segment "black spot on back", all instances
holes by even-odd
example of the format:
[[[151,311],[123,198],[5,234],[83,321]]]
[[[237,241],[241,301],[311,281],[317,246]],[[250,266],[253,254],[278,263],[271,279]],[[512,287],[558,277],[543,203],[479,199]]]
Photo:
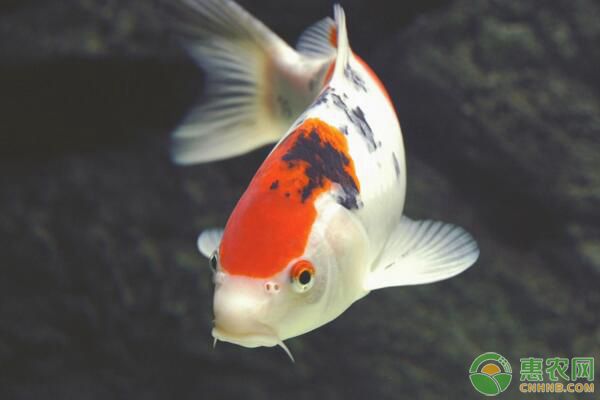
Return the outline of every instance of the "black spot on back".
[[[327,104],[328,100],[328,94],[330,90],[330,88],[326,88],[322,93],[321,95],[317,97],[315,101],[313,102],[313,106],[315,106],[321,104]]]
[[[279,186],[279,182],[280,181],[277,180],[273,181],[270,187],[271,190],[276,190]]]
[[[367,141],[369,146],[369,151],[374,151],[378,147],[375,141],[374,135],[372,130],[370,126],[366,120],[365,116],[361,108],[357,106],[357,107],[351,110],[353,118],[351,120],[358,126],[361,133]]]
[[[359,106],[351,109],[346,103],[342,97],[337,94],[332,92],[330,95],[333,100],[333,104],[344,112],[351,123],[358,128],[359,132],[365,140],[369,151],[372,152],[376,150],[378,146],[375,140],[374,134],[370,126],[366,120],[365,116],[362,110]]]
[[[322,141],[317,131],[314,129],[309,133],[301,132],[297,140],[294,144],[282,158],[283,160],[288,162],[288,168],[294,168],[300,160],[308,164],[305,173],[308,179],[308,183],[301,191],[301,197],[303,202],[310,197],[314,190],[323,186],[327,180],[335,183],[340,186],[342,193],[338,199],[340,204],[349,209],[358,208],[359,204],[358,196],[359,194],[357,185],[352,176],[348,174],[345,168],[349,165],[350,161],[343,152],[339,151],[329,143]]]
[[[400,179],[400,168],[399,163],[396,156],[395,152],[392,152],[392,155],[394,167],[397,179]]]
[[[366,89],[365,82],[355,70],[353,70],[349,64],[346,64],[345,68],[344,69],[344,74],[346,78],[354,84],[356,88],[361,90],[365,92],[367,91]]]

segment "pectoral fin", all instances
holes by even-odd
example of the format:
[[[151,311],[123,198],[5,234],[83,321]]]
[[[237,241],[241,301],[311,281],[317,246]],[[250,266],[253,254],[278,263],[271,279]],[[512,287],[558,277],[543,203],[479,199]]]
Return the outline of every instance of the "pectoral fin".
[[[430,220],[415,221],[403,216],[401,221],[390,237],[370,274],[367,279],[366,288],[370,290],[393,286],[411,285],[435,282],[452,277],[464,271],[476,261],[479,255],[479,250],[476,242],[470,234],[458,226]]]
[[[223,228],[213,228],[202,231],[197,240],[197,246],[201,254],[208,258],[210,258],[213,252],[219,247],[221,239],[223,235]]]

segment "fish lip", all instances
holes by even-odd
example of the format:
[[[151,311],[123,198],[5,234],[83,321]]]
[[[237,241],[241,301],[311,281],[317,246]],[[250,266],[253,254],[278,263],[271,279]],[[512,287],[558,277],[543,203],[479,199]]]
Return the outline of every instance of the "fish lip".
[[[259,325],[266,330],[266,334],[233,335],[222,330],[215,325],[212,330],[212,335],[215,340],[214,341],[213,347],[216,346],[217,341],[227,342],[249,348],[262,347],[271,347],[278,346],[282,348],[293,363],[295,362],[293,355],[289,349],[274,331],[264,324]]]
[[[240,335],[233,334],[222,329],[215,325],[213,328],[211,333],[213,337],[219,341],[227,342],[249,348],[262,347],[260,346],[269,347],[273,347],[278,345],[282,342],[272,329],[265,325],[260,326],[266,328],[264,332],[260,332]]]

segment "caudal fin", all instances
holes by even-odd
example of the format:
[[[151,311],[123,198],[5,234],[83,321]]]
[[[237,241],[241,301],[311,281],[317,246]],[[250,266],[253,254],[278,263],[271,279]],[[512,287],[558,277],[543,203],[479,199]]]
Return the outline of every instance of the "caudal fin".
[[[240,155],[263,145],[279,140],[295,120],[314,99],[314,89],[308,84],[319,67],[313,63],[300,69],[305,57],[294,50],[265,26],[233,1],[221,0],[178,0],[181,6],[178,12],[176,29],[190,55],[204,69],[206,76],[205,101],[191,110],[172,136],[172,158],[178,164],[188,164],[206,162]]]

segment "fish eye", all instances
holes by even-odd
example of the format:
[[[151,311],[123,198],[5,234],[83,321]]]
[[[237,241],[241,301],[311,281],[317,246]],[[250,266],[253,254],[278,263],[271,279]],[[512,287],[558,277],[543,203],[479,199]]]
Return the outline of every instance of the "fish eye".
[[[291,275],[291,279],[294,290],[300,293],[306,292],[308,290],[313,286],[314,282],[314,278],[315,270],[313,264],[306,260],[301,260],[296,262],[292,268]]]
[[[212,254],[209,259],[209,265],[211,269],[215,272],[217,271],[218,263],[218,252],[216,249]]]

